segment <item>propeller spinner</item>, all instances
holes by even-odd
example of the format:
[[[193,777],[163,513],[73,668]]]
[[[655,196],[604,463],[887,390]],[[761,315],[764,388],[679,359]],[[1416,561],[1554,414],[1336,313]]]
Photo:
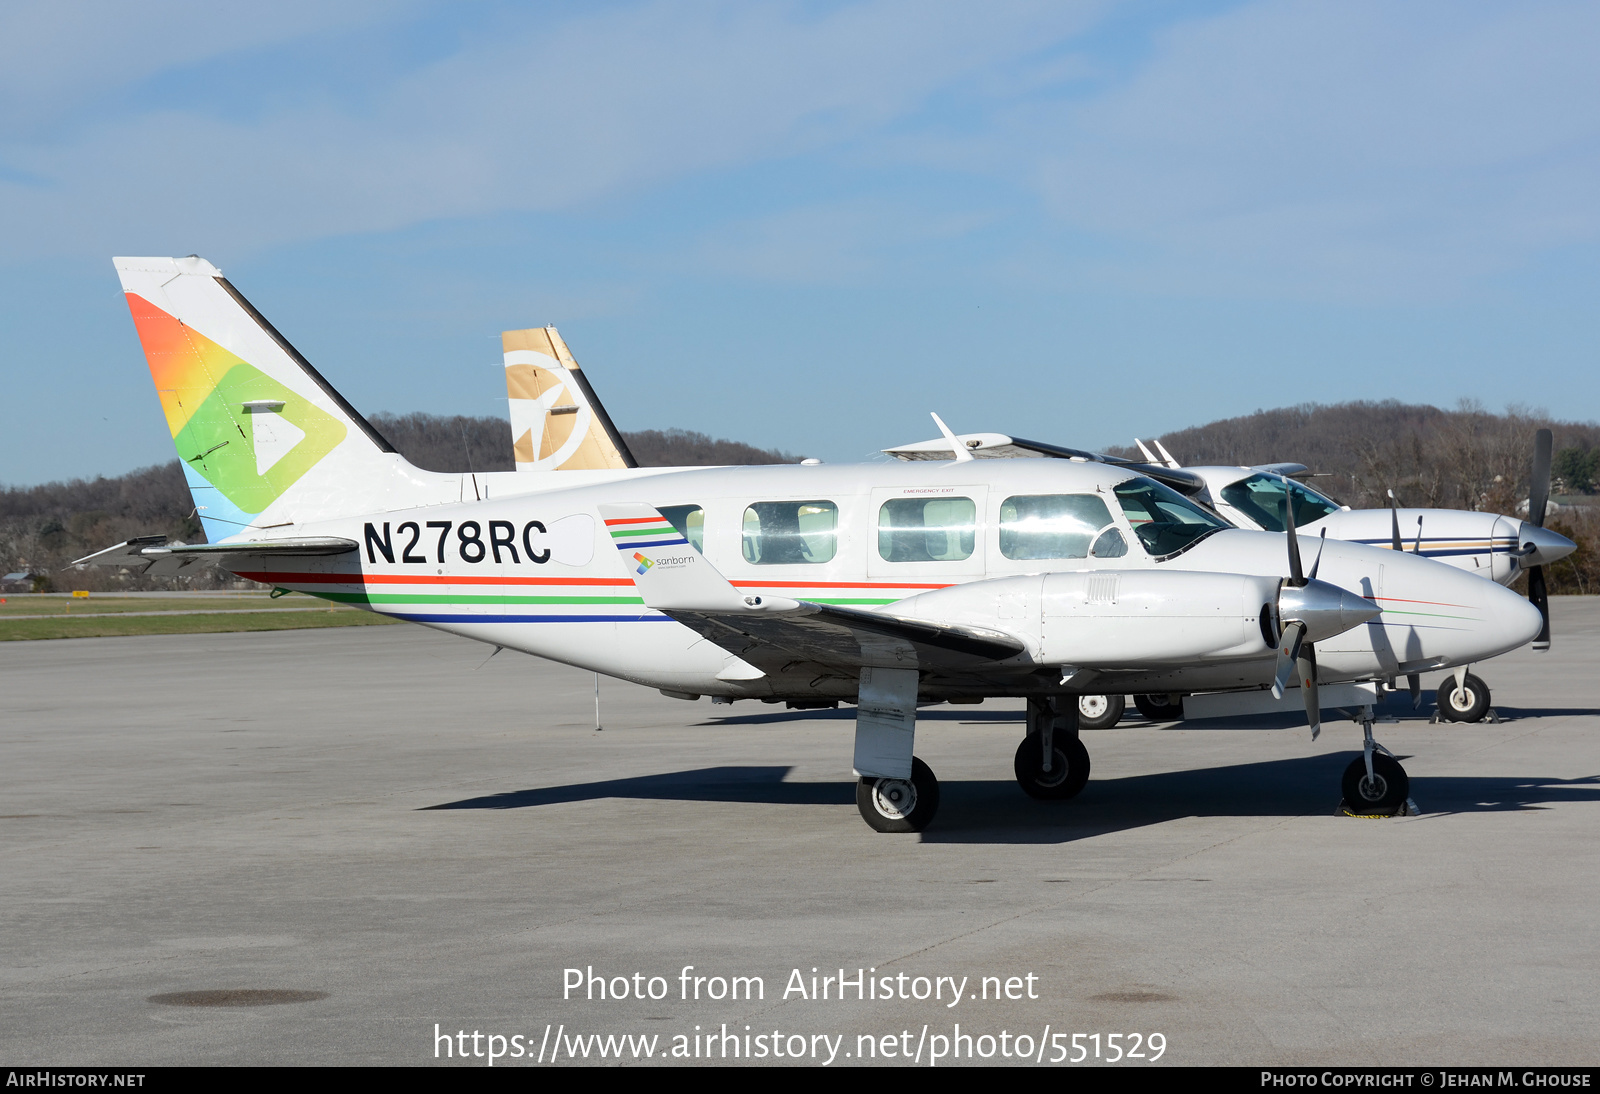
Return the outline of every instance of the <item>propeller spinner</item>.
[[[1379,616],[1382,609],[1365,598],[1316,578],[1327,533],[1323,528],[1316,557],[1309,573],[1304,572],[1290,498],[1285,496],[1285,524],[1290,575],[1280,587],[1278,609],[1281,628],[1272,690],[1275,698],[1282,699],[1292,671],[1298,670],[1313,739],[1320,733],[1320,706],[1315,641],[1336,635]]]

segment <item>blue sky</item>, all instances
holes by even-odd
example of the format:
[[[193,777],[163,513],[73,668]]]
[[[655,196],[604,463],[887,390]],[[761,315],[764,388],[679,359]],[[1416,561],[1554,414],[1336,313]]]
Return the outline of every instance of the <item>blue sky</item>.
[[[1368,399],[1544,407],[1563,419],[1600,419],[1600,65],[1600,7],[1585,3],[1110,3],[424,3],[59,2],[0,11],[0,484],[122,472],[172,454],[109,256],[199,253],[214,262],[360,409],[504,415],[498,331],[556,323],[623,429],[683,427],[837,461],[931,435],[930,409],[961,431],[991,430],[1094,448],[1276,405]]]

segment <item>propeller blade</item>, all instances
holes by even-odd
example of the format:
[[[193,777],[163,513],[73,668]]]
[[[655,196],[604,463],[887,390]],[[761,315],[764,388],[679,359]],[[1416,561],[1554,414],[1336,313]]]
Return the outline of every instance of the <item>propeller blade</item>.
[[[1304,587],[1307,583],[1303,570],[1292,509],[1292,499],[1286,489],[1284,503],[1285,525],[1290,571],[1290,583],[1297,587]]]
[[[1275,674],[1272,690],[1275,699],[1282,699],[1291,673],[1294,669],[1307,628],[1305,622],[1293,621],[1286,625],[1279,639]]]
[[[1393,491],[1389,489],[1388,496],[1390,501],[1392,520],[1392,549],[1397,552],[1404,552],[1403,542],[1401,538],[1398,516],[1397,501]]]
[[[1536,432],[1533,466],[1530,487],[1528,522],[1543,528],[1546,514],[1551,480],[1553,440],[1551,430],[1541,429]]]
[[[1532,647],[1535,651],[1549,651],[1551,636],[1550,619],[1547,590],[1543,566],[1535,566],[1529,572],[1528,596],[1530,601],[1540,612],[1543,622],[1542,629],[1534,641]]]
[[[1411,695],[1414,710],[1420,708],[1421,698],[1421,681],[1420,674],[1414,673],[1407,675],[1408,687]]]
[[[1317,577],[1322,552],[1326,542],[1327,532],[1325,528],[1320,530],[1318,549],[1308,576],[1308,581],[1315,581]]]
[[[1420,548],[1422,537],[1423,517],[1419,515],[1417,523],[1417,531],[1414,546],[1414,553],[1421,554]]]
[[[1313,740],[1320,734],[1320,706],[1314,645],[1310,642],[1306,642],[1301,645],[1300,655],[1297,662],[1302,682],[1302,689]]]

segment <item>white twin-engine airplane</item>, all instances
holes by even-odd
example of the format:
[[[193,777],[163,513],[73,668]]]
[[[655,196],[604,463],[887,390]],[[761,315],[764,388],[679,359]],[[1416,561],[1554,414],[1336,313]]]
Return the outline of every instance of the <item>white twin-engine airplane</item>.
[[[430,473],[408,464],[204,259],[122,258],[114,260],[210,544],[185,546],[146,536],[81,560],[172,573],[209,557],[233,573],[657,688],[675,697],[857,704],[854,769],[860,815],[878,831],[921,831],[937,811],[938,780],[913,753],[918,704],[1014,696],[1027,700],[1027,732],[1014,757],[1020,787],[1035,798],[1072,798],[1087,782],[1090,760],[1078,736],[1077,696],[1091,692],[1207,692],[1246,698],[1299,685],[1314,732],[1324,704],[1363,708],[1364,748],[1343,776],[1345,801],[1360,812],[1400,811],[1408,799],[1406,772],[1372,737],[1370,711],[1379,682],[1414,670],[1462,665],[1519,647],[1540,632],[1539,612],[1510,590],[1426,558],[1327,539],[1308,544],[1306,568],[1295,537],[1236,529],[1168,487],[1122,466],[1057,460],[977,461],[951,437],[953,460],[880,464],[582,470],[469,475]]]

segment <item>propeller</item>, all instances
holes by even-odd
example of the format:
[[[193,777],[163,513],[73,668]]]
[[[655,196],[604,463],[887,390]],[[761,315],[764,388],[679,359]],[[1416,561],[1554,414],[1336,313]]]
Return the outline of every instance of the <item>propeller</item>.
[[[1280,636],[1272,690],[1275,698],[1282,699],[1292,672],[1298,670],[1313,740],[1320,734],[1320,704],[1314,643],[1310,636],[1311,625],[1314,620],[1324,638],[1378,615],[1380,610],[1361,599],[1316,579],[1326,541],[1326,528],[1319,535],[1318,550],[1309,574],[1304,571],[1292,509],[1292,498],[1285,492],[1285,524],[1290,574],[1279,594],[1280,615],[1295,612],[1299,617],[1284,622]]]
[[[1553,439],[1550,429],[1541,429],[1536,432],[1529,501],[1528,522],[1540,528],[1544,526],[1551,482]],[[1543,622],[1541,630],[1533,643],[1533,650],[1548,651],[1550,647],[1551,631],[1547,589],[1543,565],[1532,567],[1529,573],[1528,598],[1540,612]]]
[[[1391,488],[1387,492],[1390,503],[1392,520],[1392,550],[1399,552],[1404,552],[1403,542],[1401,536],[1398,515],[1397,500]]]

